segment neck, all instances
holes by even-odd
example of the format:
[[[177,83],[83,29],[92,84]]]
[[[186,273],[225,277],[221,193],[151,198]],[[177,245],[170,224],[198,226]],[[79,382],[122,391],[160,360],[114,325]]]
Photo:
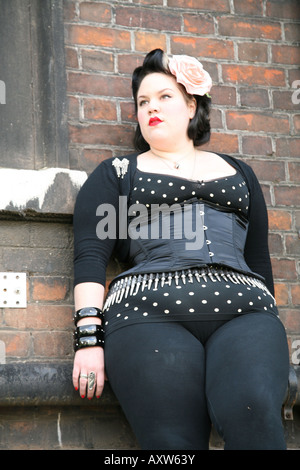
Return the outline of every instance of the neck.
[[[153,147],[151,147],[151,151],[154,156],[165,160],[175,164],[176,163],[183,159],[194,158],[195,152],[194,146],[192,145],[188,145],[190,146],[185,146],[183,150],[179,149],[174,150],[174,152],[161,150],[162,149],[157,149]]]

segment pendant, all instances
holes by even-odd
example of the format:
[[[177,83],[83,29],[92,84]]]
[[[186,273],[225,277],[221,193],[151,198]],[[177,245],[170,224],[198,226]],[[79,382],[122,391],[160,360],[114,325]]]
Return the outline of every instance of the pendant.
[[[174,167],[175,165],[175,169],[179,169],[180,166],[179,163],[175,163]]]

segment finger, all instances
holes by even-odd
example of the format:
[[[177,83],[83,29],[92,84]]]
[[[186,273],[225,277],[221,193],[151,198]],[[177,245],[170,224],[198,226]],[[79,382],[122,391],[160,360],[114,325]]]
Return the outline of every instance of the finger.
[[[86,396],[87,380],[87,373],[85,372],[81,372],[79,380],[79,393],[81,397],[82,398],[84,398]]]
[[[96,385],[97,377],[95,372],[91,371],[88,375],[87,390],[87,395],[88,399],[90,399],[94,396]]]
[[[79,370],[78,368],[74,366],[73,369],[72,375],[72,379],[73,385],[76,391],[79,389]]]
[[[96,390],[95,392],[97,399],[98,397],[99,399],[103,392],[104,386],[103,374],[99,375],[101,376],[98,375],[98,381],[97,379]],[[102,380],[101,378],[102,376]]]

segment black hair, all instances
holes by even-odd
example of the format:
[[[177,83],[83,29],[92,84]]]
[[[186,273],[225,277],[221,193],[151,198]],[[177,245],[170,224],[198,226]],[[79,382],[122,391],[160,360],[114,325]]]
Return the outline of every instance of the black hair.
[[[210,121],[209,117],[211,100],[207,95],[202,96],[198,95],[189,95],[182,84],[180,86],[183,92],[187,97],[195,99],[197,104],[195,115],[190,121],[187,132],[189,137],[193,142],[196,147],[204,144],[210,140]],[[134,71],[132,77],[132,89],[135,106],[135,110],[137,113],[137,94],[142,81],[148,74],[155,73],[162,73],[168,75],[173,76],[169,70],[165,58],[165,53],[160,49],[155,49],[148,53],[145,58],[142,66],[137,67]],[[143,152],[149,150],[149,145],[145,140],[142,135],[139,124],[138,123],[134,138],[134,145],[137,150]]]

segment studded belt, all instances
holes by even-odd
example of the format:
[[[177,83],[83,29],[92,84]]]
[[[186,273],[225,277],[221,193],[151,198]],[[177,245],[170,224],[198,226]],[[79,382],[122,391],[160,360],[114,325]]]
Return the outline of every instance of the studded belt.
[[[152,273],[124,276],[113,283],[108,293],[103,309],[104,310],[115,304],[119,304],[122,300],[135,295],[146,290],[157,290],[165,285],[175,285],[191,283],[195,282],[199,283],[216,282],[226,281],[235,284],[243,284],[253,287],[257,287],[271,295],[271,294],[263,282],[253,277],[224,268],[218,268],[207,267],[203,268],[186,269],[179,271],[175,271],[167,273]]]

